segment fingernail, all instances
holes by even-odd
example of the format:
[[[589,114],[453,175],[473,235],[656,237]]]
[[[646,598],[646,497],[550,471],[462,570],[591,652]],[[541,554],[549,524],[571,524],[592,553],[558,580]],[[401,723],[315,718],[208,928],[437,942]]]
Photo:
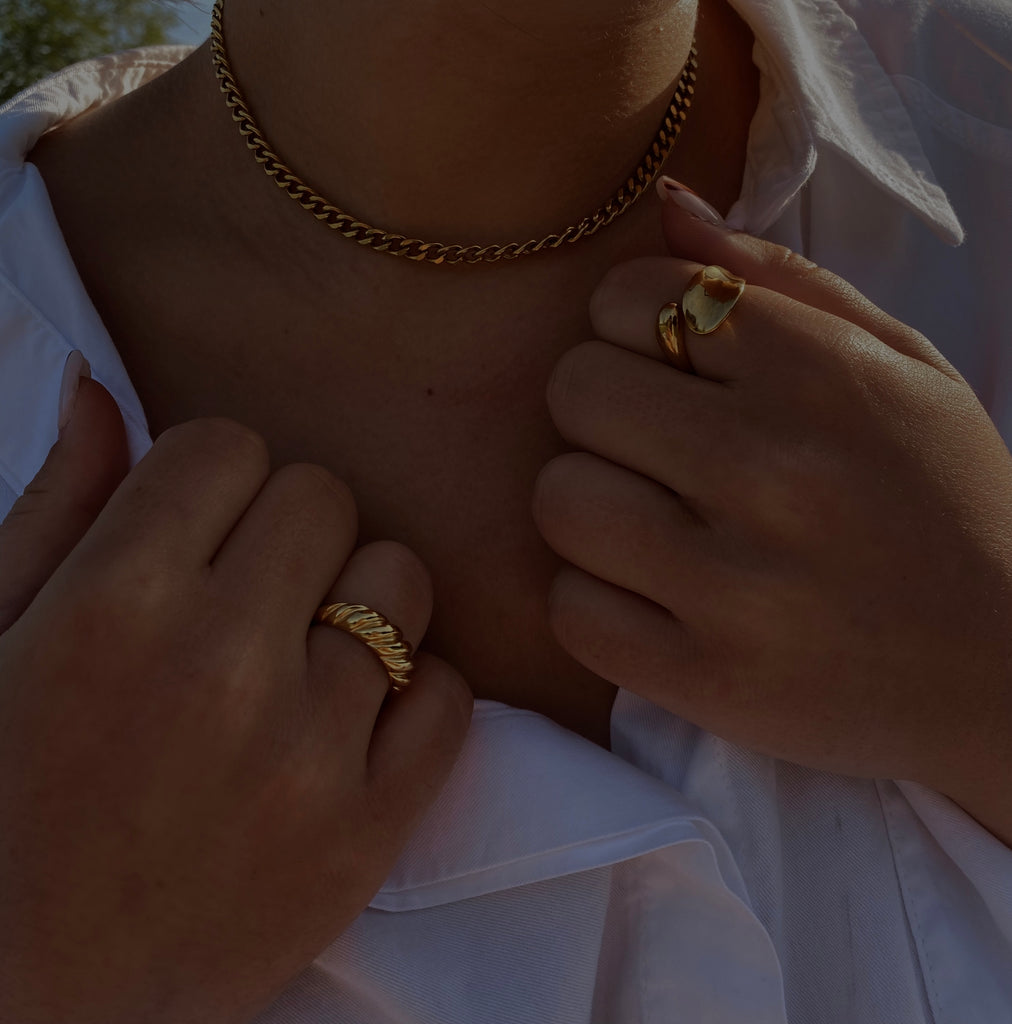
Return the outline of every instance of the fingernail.
[[[69,423],[73,414],[81,378],[91,378],[90,365],[79,350],[73,350],[67,358],[63,373],[59,399],[58,422],[58,429],[61,433]]]
[[[667,176],[662,176],[657,179],[656,187],[661,199],[665,201],[670,200],[690,215],[698,219],[715,226],[723,226],[725,222],[719,213],[714,208],[691,189],[672,178]]]

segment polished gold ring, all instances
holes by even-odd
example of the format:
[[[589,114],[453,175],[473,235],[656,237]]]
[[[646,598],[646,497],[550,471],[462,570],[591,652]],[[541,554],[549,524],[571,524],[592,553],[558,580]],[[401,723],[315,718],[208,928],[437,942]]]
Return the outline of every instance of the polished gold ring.
[[[339,628],[361,640],[373,649],[383,664],[390,679],[392,692],[401,692],[408,686],[414,667],[411,660],[412,652],[410,645],[404,641],[400,630],[375,611],[363,605],[340,602],[321,606],[314,615],[314,622]]]
[[[744,292],[746,281],[718,266],[712,265],[704,268],[694,275],[684,293],[681,302],[667,302],[657,313],[656,336],[659,346],[667,361],[677,369],[692,374],[696,373],[685,343],[685,326],[696,335],[707,335],[714,332],[725,321]]]
[[[698,335],[707,335],[716,331],[727,318],[744,292],[746,281],[719,266],[711,265],[703,268],[692,278],[683,296],[681,305],[685,324],[689,330]]]
[[[668,302],[660,309],[657,319],[656,337],[661,350],[668,362],[683,372],[695,374],[694,368],[684,343],[684,334],[682,328],[682,318],[679,302]]]

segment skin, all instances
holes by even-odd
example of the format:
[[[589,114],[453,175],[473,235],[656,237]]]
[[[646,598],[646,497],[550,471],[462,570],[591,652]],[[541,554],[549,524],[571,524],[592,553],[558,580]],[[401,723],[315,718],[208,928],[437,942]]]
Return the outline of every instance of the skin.
[[[317,466],[291,465],[269,476],[266,448],[255,434],[229,421],[195,421],[168,431],[118,489],[128,461],[117,405],[99,385],[84,380],[73,417],[40,474],[0,528],[0,561],[11,568],[0,591],[0,717],[0,815],[5,835],[0,851],[0,1020],[26,1023],[245,1022],[269,1003],[291,977],[349,924],[373,895],[450,770],[467,728],[472,700],[459,674],[432,655],[420,655],[410,689],[387,701],[387,675],[369,648],[337,629],[307,626],[318,601],[363,600],[398,622],[413,645],[423,637],[431,606],[431,581],[417,557],[398,543],[380,542],[355,549],[356,509],[348,488]]]
[[[197,416],[229,416],[263,435],[274,463],[319,462],[348,483],[357,499],[361,540],[396,537],[419,555],[433,574],[435,604],[426,644],[461,671],[478,695],[537,710],[606,746],[614,685],[574,662],[558,645],[546,623],[545,597],[560,563],[538,534],[529,511],[534,480],[546,461],[566,450],[544,405],[544,385],[560,355],[591,335],[586,298],[617,260],[665,251],[652,194],[594,241],[541,259],[483,268],[426,267],[364,253],[328,232],[275,188],[243,146],[215,82],[207,53],[201,52],[151,86],[46,138],[35,152],[76,264],[122,355],[155,432]],[[669,5],[590,5],[579,33],[540,21],[548,5],[526,5],[526,31],[514,32],[478,5],[431,4],[432,23],[405,54],[417,63],[368,83],[385,115],[376,137],[401,131],[401,103],[423,68],[450,52],[479,61],[502,45],[497,116],[491,119],[456,95],[442,98],[443,132],[461,116],[465,136],[482,119],[495,137],[453,153],[468,183],[427,191],[414,181],[430,150],[405,147],[396,160],[378,153],[354,184],[332,189],[350,208],[439,237],[467,239],[472,215],[508,200],[514,188],[494,177],[497,167],[540,182],[510,223],[474,223],[519,238],[578,219],[615,189],[645,151],[681,69],[680,55],[658,67],[659,47],[681,52]],[[727,206],[738,193],[755,90],[749,38],[728,8],[715,4],[700,21],[700,47],[711,69],[672,161],[671,170]],[[256,57],[256,33],[281,46],[298,46],[309,66],[329,68],[338,41],[391,30],[415,8],[406,2],[371,26],[345,25],[349,5],[306,5],[306,17],[275,18],[283,4],[229,0],[236,64],[251,92],[276,62]],[[284,80],[270,82],[279,99],[260,114],[265,130],[331,187],[324,155],[303,147],[333,133],[306,128],[291,136],[288,112],[302,106]],[[570,116],[572,81],[588,82],[581,96],[594,127],[606,129],[611,170],[580,158],[558,126]],[[568,53],[565,68],[550,60],[543,99],[533,106],[517,81],[545,51]],[[322,73],[312,86],[321,124],[339,123],[359,101],[320,87]],[[365,201],[374,177],[402,201],[397,208]],[[613,81],[599,72],[627,59],[630,81],[616,98]],[[710,122],[729,128],[714,144],[703,131]],[[616,43],[611,59],[601,49],[605,30]],[[618,32],[633,10],[643,15]],[[440,33],[456,32],[451,50]]]
[[[995,781],[1007,770],[1012,478],[1007,451],[970,391],[925,340],[873,309],[842,282],[759,242],[710,230],[668,206],[651,197],[592,242],[537,260],[496,268],[426,268],[365,254],[328,234],[276,190],[241,147],[201,52],[154,84],[47,137],[35,152],[73,256],[135,382],[155,432],[201,415],[227,415],[257,430],[274,465],[308,459],[343,478],[357,499],[359,542],[395,536],[431,569],[435,605],[423,647],[457,668],[479,694],[534,708],[604,744],[614,685],[625,685],[735,741],[820,768],[917,779],[951,795],[1002,838],[1012,833]],[[315,181],[365,218],[437,238],[525,237],[580,217],[615,186],[609,153],[639,154],[654,131],[692,29],[689,5],[586,3],[576,26],[542,4],[511,4],[508,20],[476,5],[397,5],[390,18],[306,0],[295,18],[280,3],[228,0],[237,67],[270,138],[318,172]],[[705,67],[692,117],[668,169],[726,211],[738,189],[756,86],[749,39],[727,7],[706,5],[697,30]],[[651,321],[701,263],[720,262],[749,278],[749,292],[711,345],[691,348],[700,376],[691,379],[658,361]],[[236,947],[234,961],[216,963],[215,1020],[245,1019],[253,961],[268,947]],[[267,974],[260,996],[311,959],[326,937],[295,910],[281,920],[300,956]],[[413,804],[379,825],[367,850],[387,866],[419,809]],[[334,892],[327,927],[346,924],[383,877],[379,871]],[[41,893],[54,880],[90,877],[92,863],[47,863],[35,891],[48,921],[58,920]],[[186,957],[165,991],[202,998],[210,981]],[[67,963],[59,933],[54,923],[33,948],[37,964]],[[71,1001],[92,967],[72,965],[71,974],[36,981]],[[414,126],[394,153],[384,150],[406,103]],[[135,869],[148,878],[166,837],[157,834]],[[123,782],[110,773],[88,791],[99,804]],[[150,639],[149,625],[116,621],[116,636]],[[193,672],[189,644],[159,665]],[[364,795],[353,784],[340,792],[354,821]],[[505,57],[476,89],[490,46]],[[13,811],[14,833],[33,843],[32,825]],[[401,58],[370,79],[375,53]],[[423,779],[437,786],[446,763],[435,757]],[[32,604],[24,616],[39,629],[53,620]],[[458,63],[444,75],[426,74],[451,52]],[[111,607],[133,607],[135,578]],[[174,607],[185,630],[192,589]],[[147,676],[151,667],[132,660],[123,676]],[[354,585],[356,601],[370,592],[366,573]],[[299,54],[281,75],[277,54]],[[112,998],[98,979],[89,998]],[[180,817],[172,834],[198,828]],[[283,513],[298,517],[302,494]],[[270,851],[283,866],[292,850]]]
[[[556,427],[578,452],[557,457],[544,468],[535,487],[534,511],[542,535],[569,564],[556,578],[550,600],[551,625],[564,647],[591,669],[730,740],[776,757],[841,774],[916,780],[952,797],[1007,844],[1012,840],[1012,819],[1005,782],[1012,757],[1012,542],[1012,456],[967,383],[922,335],[879,311],[843,280],[780,247],[698,221],[669,201],[663,219],[673,258],[636,260],[613,268],[590,298],[596,338],[572,350],[558,363],[547,391]],[[671,294],[681,294],[701,265],[722,264],[750,282],[727,323],[709,337],[685,335],[696,376],[666,365],[653,335],[657,311]]]

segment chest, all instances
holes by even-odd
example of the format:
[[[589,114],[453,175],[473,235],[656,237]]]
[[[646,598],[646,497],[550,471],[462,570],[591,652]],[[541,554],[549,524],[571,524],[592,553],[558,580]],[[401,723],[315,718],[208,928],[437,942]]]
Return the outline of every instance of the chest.
[[[434,611],[424,646],[457,666],[478,696],[536,710],[607,746],[613,686],[582,667],[559,646],[547,625],[547,597],[561,563],[536,530],[531,510],[535,479],[545,463],[568,449],[552,424],[544,397],[547,382],[558,356],[587,336],[583,300],[569,323],[534,312],[522,321],[487,318],[471,323],[465,310],[456,318],[461,333],[485,330],[485,354],[457,363],[458,342],[434,309],[390,302],[383,316],[355,317],[353,307],[318,309],[288,292],[285,297],[228,310],[229,330],[196,330],[197,323],[214,323],[214,311],[180,313],[180,322],[111,324],[128,371],[147,411],[153,435],[175,422],[206,415],[226,415],[257,429],[267,440],[275,466],[302,460],[324,465],[349,484],[358,502],[361,543],[387,538],[405,543],[424,560],[434,580]],[[408,362],[410,346],[434,355]],[[523,353],[517,351],[517,332],[524,338]]]
[[[607,245],[574,247],[556,258],[512,264],[488,274],[409,265],[332,244],[311,219],[290,218],[288,206],[281,206],[271,246],[218,230],[193,217],[163,218],[153,244],[139,241],[123,221],[97,223],[74,183],[60,177],[69,160],[53,158],[47,181],[62,228],[85,285],[113,339],[155,434],[175,423],[207,415],[232,417],[265,437],[275,466],[302,460],[323,465],[347,482],[358,502],[361,543],[388,537],[406,544],[426,563],[434,580],[434,613],[424,646],[456,666],[478,696],[532,709],[606,746],[614,687],[578,664],[559,646],[547,623],[547,598],[560,562],[537,532],[531,511],[534,483],[544,464],[567,449],[550,419],[544,394],[553,367],[565,351],[591,337],[587,299],[609,266],[623,259],[664,252],[655,209],[644,201],[609,232]]]

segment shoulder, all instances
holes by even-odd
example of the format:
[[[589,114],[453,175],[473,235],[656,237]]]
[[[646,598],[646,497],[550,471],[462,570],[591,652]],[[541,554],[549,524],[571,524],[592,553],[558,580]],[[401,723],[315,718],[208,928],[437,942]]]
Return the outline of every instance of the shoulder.
[[[41,136],[52,128],[133,90],[172,67],[190,51],[185,47],[160,47],[127,52],[75,65],[38,83],[0,107],[0,519],[38,469],[56,438],[55,416],[63,367],[71,350],[80,349],[92,365],[93,375],[109,388],[121,406],[135,453],[147,443],[143,414],[114,346],[78,275],[52,208],[46,186],[36,167],[26,159]]]
[[[0,105],[0,174],[4,175],[23,166],[26,155],[46,131],[136,89],[168,70],[188,55],[193,48],[184,46],[160,46],[132,50],[78,63],[44,79]]]

